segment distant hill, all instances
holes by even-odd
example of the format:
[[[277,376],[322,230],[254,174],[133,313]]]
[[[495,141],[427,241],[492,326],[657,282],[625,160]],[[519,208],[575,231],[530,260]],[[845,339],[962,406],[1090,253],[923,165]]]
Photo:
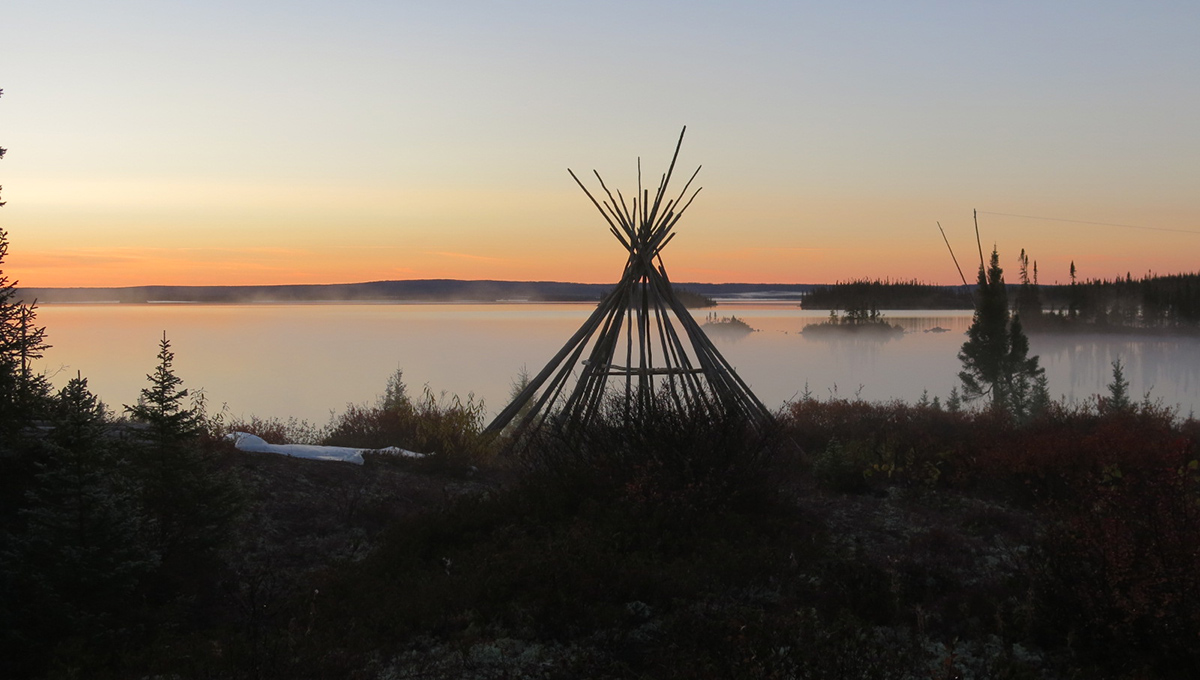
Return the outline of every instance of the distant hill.
[[[577,302],[598,300],[612,288],[612,284],[591,284],[562,282],[426,279],[422,280],[385,281],[346,284],[243,286],[160,286],[61,288],[20,288],[20,295],[27,299],[35,299],[40,303],[139,303],[162,302],[243,303],[363,302],[376,301],[415,302],[483,302],[514,301]],[[804,284],[728,284],[682,283],[675,286],[712,298],[749,300],[762,299],[799,299],[814,286]]]

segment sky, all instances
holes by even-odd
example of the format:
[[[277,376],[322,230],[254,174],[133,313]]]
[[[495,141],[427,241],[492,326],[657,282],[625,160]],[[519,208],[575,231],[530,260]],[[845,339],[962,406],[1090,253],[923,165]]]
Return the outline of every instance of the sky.
[[[700,167],[700,192],[662,256],[674,281],[816,283],[867,277],[954,284],[959,277],[937,227],[942,225],[970,280],[978,256],[971,215],[977,209],[984,248],[997,247],[1010,273],[1022,248],[1038,265],[1041,283],[1066,282],[1072,260],[1083,278],[1197,271],[1200,234],[1200,3],[1187,2],[817,2],[325,1],[42,0],[5,4],[0,25],[0,145],[10,150],[0,164],[0,225],[10,236],[5,273],[29,287],[337,283],[393,279],[440,278],[611,282],[619,278],[627,255],[566,171],[599,171],[610,185],[634,191],[639,156],[648,178],[665,171],[681,128],[687,125],[679,171]]]

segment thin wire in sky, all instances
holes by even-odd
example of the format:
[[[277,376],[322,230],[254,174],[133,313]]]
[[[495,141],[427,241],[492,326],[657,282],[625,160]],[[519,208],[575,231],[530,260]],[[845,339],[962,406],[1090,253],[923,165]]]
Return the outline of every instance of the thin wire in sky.
[[[985,211],[977,211],[981,214],[1029,219],[1093,225],[1108,226],[1132,229],[1159,231],[1200,235],[1200,231],[1124,224],[1099,222],[1059,218],[1046,217]]]

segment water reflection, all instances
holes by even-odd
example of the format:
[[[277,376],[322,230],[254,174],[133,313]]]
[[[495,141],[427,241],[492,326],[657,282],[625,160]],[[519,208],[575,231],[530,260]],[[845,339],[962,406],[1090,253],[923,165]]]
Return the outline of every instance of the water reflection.
[[[765,330],[736,345],[713,340],[765,403],[774,407],[799,397],[806,389],[818,398],[861,396],[868,400],[919,399],[924,392],[945,397],[957,381],[957,353],[970,320],[970,313],[939,311],[935,312],[885,313],[885,321],[902,327],[906,333],[874,337],[864,334],[801,334],[803,326],[827,320],[827,312],[765,307],[736,311],[737,315],[757,327],[761,324]],[[951,330],[945,333],[922,333],[927,329],[941,326]]]
[[[154,364],[158,338],[166,330],[176,352],[176,370],[190,388],[204,387],[212,405],[226,404],[234,416],[301,417],[323,423],[348,403],[372,402],[394,370],[401,367],[413,392],[428,383],[433,390],[483,397],[492,415],[505,405],[512,381],[523,367],[534,373],[561,347],[595,307],[587,304],[400,305],[390,304],[305,305],[148,305],[44,306],[38,311],[53,346],[41,366],[48,370],[63,369],[52,380],[60,386],[79,369],[103,400],[117,408],[134,402]],[[958,353],[971,320],[970,312],[885,312],[887,321],[905,329],[886,343],[862,337],[815,340],[800,333],[805,325],[826,320],[827,312],[802,310],[790,304],[722,304],[720,315],[736,315],[758,331],[733,338],[714,334],[713,341],[768,407],[775,408],[809,390],[813,395],[914,400],[924,393],[945,398],[957,383]],[[1185,414],[1200,403],[1200,339],[1033,335],[1030,350],[1041,355],[1052,395],[1082,401],[1105,391],[1114,359],[1121,357],[1134,395],[1150,392],[1169,406],[1181,402]]]
[[[1200,402],[1200,338],[1180,337],[1176,338],[1099,335],[1069,335],[1031,335],[1031,350],[1040,354],[1055,396],[1063,396],[1074,401],[1085,401],[1105,392],[1112,376],[1112,363],[1120,359],[1125,376],[1130,382],[1133,396],[1149,396],[1152,401],[1159,401],[1168,406],[1180,403],[1184,416]]]

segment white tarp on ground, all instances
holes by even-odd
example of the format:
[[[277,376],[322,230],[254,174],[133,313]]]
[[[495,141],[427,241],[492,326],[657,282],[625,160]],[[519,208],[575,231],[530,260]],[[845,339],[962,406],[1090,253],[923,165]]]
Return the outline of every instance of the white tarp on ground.
[[[362,449],[343,447],[291,444],[276,445],[268,443],[256,435],[240,432],[235,432],[228,435],[238,450],[252,452],[275,453],[300,458],[318,460],[346,462],[363,465],[363,453],[373,453],[413,458],[420,458],[429,454],[418,453],[395,447],[388,447],[381,449]]]

